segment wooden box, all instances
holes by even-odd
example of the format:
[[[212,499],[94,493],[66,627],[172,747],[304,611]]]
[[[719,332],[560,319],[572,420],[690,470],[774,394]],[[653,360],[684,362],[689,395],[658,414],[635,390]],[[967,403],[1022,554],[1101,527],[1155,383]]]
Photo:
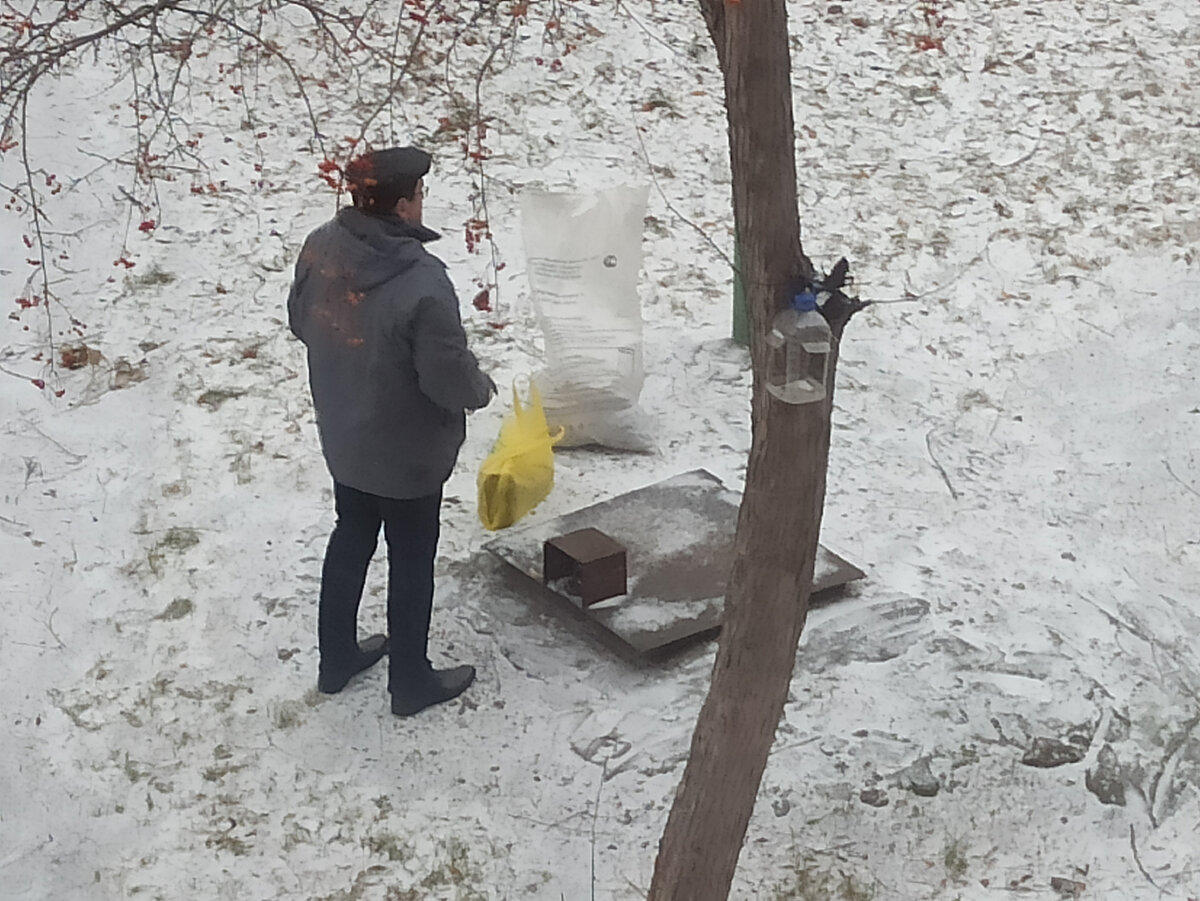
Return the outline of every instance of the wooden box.
[[[625,594],[627,590],[627,565],[625,548],[611,537],[595,528],[585,528],[567,534],[545,540],[543,548],[543,580],[547,583],[564,580],[568,592],[581,598],[583,605],[588,606],[612,597]]]

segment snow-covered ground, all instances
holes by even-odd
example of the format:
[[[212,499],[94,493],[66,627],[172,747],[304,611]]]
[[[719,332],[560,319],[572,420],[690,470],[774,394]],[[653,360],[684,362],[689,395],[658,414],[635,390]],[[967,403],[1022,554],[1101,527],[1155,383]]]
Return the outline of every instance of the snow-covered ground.
[[[1193,0],[791,3],[799,181],[807,253],[824,269],[846,254],[863,297],[884,300],[852,321],[841,352],[823,542],[869,573],[844,598],[813,610],[735,884],[735,898],[977,899],[1009,896],[1144,899],[1200,897],[1200,168],[1200,8]],[[155,229],[141,232],[122,197],[131,173],[96,162],[127,143],[103,60],[84,59],[41,95],[30,135],[33,157],[73,186],[51,200],[57,243],[72,255],[58,288],[100,358],[76,371],[44,369],[45,314],[12,306],[0,340],[0,549],[4,627],[0,637],[0,897],[7,899],[633,899],[643,897],[716,647],[708,641],[655,664],[623,660],[560,611],[530,601],[520,580],[484,550],[473,479],[505,412],[500,402],[475,416],[447,494],[432,645],[440,660],[475,662],[481,677],[461,702],[404,721],[390,716],[381,668],[333,699],[315,694],[315,608],[321,555],[332,521],[330,484],[318,449],[301,348],[283,326],[283,300],[300,240],[335,208],[284,75],[269,68],[245,97],[257,124],[217,74],[217,54],[197,63],[189,116],[220,191],[162,182]],[[397,141],[425,143],[438,154],[425,211],[458,287],[474,349],[501,385],[537,369],[539,338],[529,307],[517,207],[520,188],[652,184],[642,286],[647,374],[643,403],[658,425],[657,452],[560,451],[555,489],[531,520],[545,519],[701,465],[740,489],[749,442],[747,352],[730,341],[730,273],[729,173],[716,60],[693,4],[557,4],[577,48],[547,43],[539,5],[480,87],[487,128],[487,209],[502,269],[496,311],[475,311],[468,301],[492,277],[487,243],[468,254],[462,226],[474,215],[479,171],[437,121],[456,113],[441,82],[470,97],[488,45],[458,46],[448,65],[417,74],[389,113]],[[5,302],[23,292],[25,220],[3,212]],[[354,133],[356,110],[332,104],[315,110],[328,137]],[[363,626],[383,624],[383,560],[370,577]],[[12,151],[0,162],[0,182],[20,177]]]

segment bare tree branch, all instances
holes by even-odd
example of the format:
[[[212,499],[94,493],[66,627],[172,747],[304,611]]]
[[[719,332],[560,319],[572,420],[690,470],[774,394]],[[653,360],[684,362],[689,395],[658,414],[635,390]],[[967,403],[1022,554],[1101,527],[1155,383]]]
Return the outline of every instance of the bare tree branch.
[[[53,293],[64,293],[59,276],[72,275],[63,264],[68,233],[51,229],[51,196],[94,178],[103,166],[82,175],[44,172],[27,137],[41,101],[56,85],[69,84],[75,70],[104,73],[105,96],[128,143],[124,149],[75,147],[78,158],[92,157],[121,172],[112,213],[126,220],[117,228],[120,253],[113,266],[137,266],[137,237],[159,228],[178,193],[165,185],[183,175],[192,194],[235,196],[247,190],[214,174],[215,163],[236,164],[213,138],[238,147],[257,173],[264,173],[267,158],[260,142],[271,128],[293,134],[293,120],[303,120],[308,151],[316,156],[313,176],[341,194],[340,168],[346,157],[376,142],[394,142],[404,109],[403,93],[411,84],[445,95],[451,114],[438,137],[459,139],[464,164],[480,178],[474,214],[467,222],[470,249],[486,236],[490,247],[489,280],[505,265],[487,223],[495,182],[489,178],[483,132],[495,118],[486,112],[488,79],[515,57],[517,33],[536,5],[548,24],[542,39],[568,53],[573,47],[562,24],[567,13],[586,18],[589,11],[552,0],[364,0],[351,4],[327,0],[0,0],[0,154],[15,149],[9,210],[29,219],[30,276],[13,319],[32,307],[44,305],[50,343],[49,374],[57,377],[57,349],[63,330],[59,306],[70,316],[70,328],[81,335],[83,326]],[[437,79],[437,67],[454,59],[470,81],[455,86],[449,76]],[[265,176],[250,176],[250,192],[275,186]],[[237,95],[234,125],[225,118],[231,106],[226,88]],[[297,111],[278,108],[281,87]],[[30,352],[47,375],[44,347]],[[251,133],[253,142],[235,141],[234,128]],[[225,131],[202,144],[204,132]]]

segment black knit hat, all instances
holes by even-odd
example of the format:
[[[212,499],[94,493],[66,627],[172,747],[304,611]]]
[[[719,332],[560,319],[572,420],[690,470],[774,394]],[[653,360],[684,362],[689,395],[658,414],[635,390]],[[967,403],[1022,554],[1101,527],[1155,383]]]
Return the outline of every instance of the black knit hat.
[[[417,182],[429,172],[432,159],[430,154],[418,148],[409,146],[389,148],[364,154],[350,161],[345,168],[347,185],[353,197],[355,206],[368,212],[390,213],[399,198],[403,197],[411,199]]]

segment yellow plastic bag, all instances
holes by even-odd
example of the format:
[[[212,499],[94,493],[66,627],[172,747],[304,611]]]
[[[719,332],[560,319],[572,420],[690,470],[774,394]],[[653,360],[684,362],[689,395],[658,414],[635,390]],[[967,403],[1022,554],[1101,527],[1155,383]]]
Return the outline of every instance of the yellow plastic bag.
[[[493,449],[482,465],[478,477],[478,494],[479,516],[485,528],[493,531],[510,526],[529,512],[547,496],[553,486],[554,474],[553,446],[563,437],[562,428],[552,435],[549,431],[541,399],[536,387],[531,384],[529,403],[523,407],[515,385],[513,389],[513,410],[504,421]]]

